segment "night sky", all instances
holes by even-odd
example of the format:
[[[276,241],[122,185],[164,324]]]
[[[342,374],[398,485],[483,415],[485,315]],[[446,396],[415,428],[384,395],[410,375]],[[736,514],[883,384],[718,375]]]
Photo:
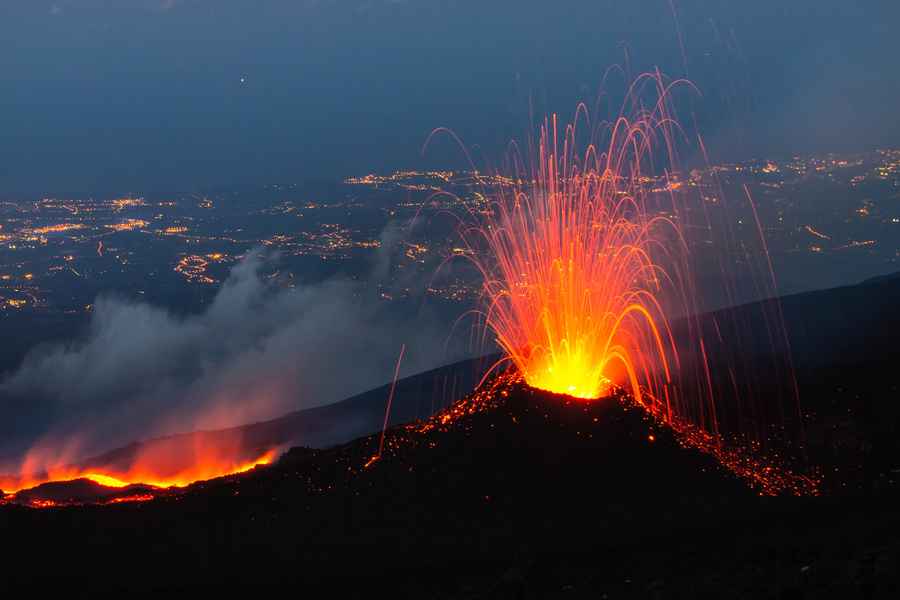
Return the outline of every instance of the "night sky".
[[[759,0],[752,2],[677,0],[673,4],[684,42],[683,58],[672,8],[667,0],[450,1],[440,0],[3,0],[0,7],[0,191],[2,195],[187,190],[207,186],[312,180],[417,166],[443,166],[461,158],[453,149],[437,148],[423,160],[419,151],[430,129],[447,125],[487,157],[499,157],[506,141],[529,131],[529,98],[537,111],[571,112],[577,99],[594,99],[606,67],[623,61],[627,50],[634,72],[658,66],[672,76],[688,75],[704,94],[689,103],[717,159],[780,156],[791,152],[863,150],[900,144],[900,120],[895,118],[900,92],[900,3],[890,1],[802,0]]]

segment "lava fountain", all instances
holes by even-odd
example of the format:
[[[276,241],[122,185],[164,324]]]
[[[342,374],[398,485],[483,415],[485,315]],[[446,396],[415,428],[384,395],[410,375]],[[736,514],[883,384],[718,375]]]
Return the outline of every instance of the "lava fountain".
[[[690,134],[678,123],[672,99],[676,89],[697,92],[689,81],[667,79],[658,71],[632,79],[613,118],[597,119],[582,102],[569,123],[561,123],[556,114],[544,119],[524,155],[514,142],[506,168],[493,175],[475,174],[483,189],[470,200],[457,198],[466,209],[459,232],[466,250],[455,254],[472,262],[482,279],[481,336],[494,338],[504,355],[493,367],[511,367],[531,387],[586,400],[627,393],[657,421],[671,426],[682,443],[711,454],[766,493],[817,493],[816,477],[796,475],[780,465],[802,461],[802,417],[789,344],[768,249],[753,198],[746,187],[738,205],[724,206],[725,192],[715,168],[709,168],[702,136]],[[679,167],[678,152],[694,138],[706,165],[686,173]],[[746,218],[754,225],[750,238],[742,237],[733,224]],[[718,290],[699,292],[699,269]]]
[[[502,179],[487,210],[470,209],[475,222],[461,231],[483,280],[484,321],[508,359],[532,387],[587,399],[608,395],[611,385],[628,385],[639,401],[647,395],[662,399],[679,355],[668,320],[672,304],[684,297],[683,270],[687,246],[680,231],[674,197],[666,210],[649,193],[660,181],[649,175],[661,141],[670,149],[674,125],[668,110],[669,87],[664,87],[661,76],[640,77],[629,92],[632,116],[622,116],[592,129],[587,108],[580,104],[573,122],[560,127],[556,114],[543,121],[530,168],[515,156],[512,176]],[[637,99],[648,82],[658,86],[655,101],[647,107]],[[590,131],[589,140],[580,144],[582,126]],[[671,191],[679,185],[671,178],[664,185]]]

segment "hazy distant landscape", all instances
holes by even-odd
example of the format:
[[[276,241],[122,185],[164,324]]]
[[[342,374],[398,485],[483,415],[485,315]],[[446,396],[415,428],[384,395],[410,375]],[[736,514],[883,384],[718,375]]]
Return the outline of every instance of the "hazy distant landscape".
[[[90,312],[99,293],[151,303],[179,312],[192,312],[211,299],[236,262],[249,251],[260,248],[279,257],[265,271],[281,286],[290,288],[318,283],[333,276],[364,280],[371,297],[387,303],[412,298],[447,306],[449,312],[461,313],[474,305],[480,290],[476,273],[460,261],[443,263],[462,251],[450,212],[467,202],[478,202],[478,196],[497,183],[494,175],[447,171],[403,171],[390,174],[352,177],[330,183],[280,184],[203,192],[95,197],[3,198],[0,241],[5,249],[0,266],[0,318],[22,320],[30,315],[78,318]],[[715,165],[681,176],[712,209],[726,200],[706,183],[715,176],[731,203],[739,203],[743,185],[748,185],[756,203],[782,293],[787,294],[848,284],[897,270],[900,265],[900,150],[884,150],[866,154],[822,155]],[[753,225],[736,212],[732,218],[739,235],[754,236]],[[661,178],[658,183],[662,194],[666,184]],[[702,234],[693,240],[702,248]]]

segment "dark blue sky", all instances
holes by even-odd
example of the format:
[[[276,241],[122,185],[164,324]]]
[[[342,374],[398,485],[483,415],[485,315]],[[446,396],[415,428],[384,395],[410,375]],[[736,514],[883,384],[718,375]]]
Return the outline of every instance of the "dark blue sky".
[[[621,62],[626,45],[637,71],[657,65],[672,76],[685,73],[669,0],[455,0],[1,0],[0,5],[0,195],[197,189],[204,186],[327,178],[424,164],[418,152],[429,130],[445,125],[496,158],[506,141],[527,132],[529,95],[540,109],[570,113],[577,98],[593,99],[606,66]],[[894,1],[800,0],[674,0],[685,44],[689,74],[705,94],[692,105],[717,158],[807,151],[861,149],[900,144],[900,3]],[[440,167],[441,148],[425,163]]]

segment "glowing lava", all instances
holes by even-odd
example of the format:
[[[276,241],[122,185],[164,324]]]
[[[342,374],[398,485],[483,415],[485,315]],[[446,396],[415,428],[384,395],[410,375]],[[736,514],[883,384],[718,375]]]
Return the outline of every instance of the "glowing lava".
[[[590,130],[587,111],[582,105],[560,137],[555,114],[542,125],[533,168],[516,174],[494,195],[490,210],[477,212],[477,225],[462,232],[483,277],[486,324],[509,359],[532,387],[582,398],[595,398],[608,394],[612,384],[628,384],[639,400],[645,389],[662,398],[661,386],[670,380],[670,364],[678,359],[663,303],[679,297],[678,265],[687,249],[671,211],[649,209],[649,184],[655,181],[642,173],[653,159],[655,141],[672,137],[662,79],[649,78],[660,86],[655,106],[635,109],[633,118],[620,117],[580,147],[579,115]]]
[[[49,468],[42,472],[30,474],[26,473],[14,478],[0,478],[0,488],[10,495],[47,483],[72,481],[78,479],[87,479],[105,487],[116,488],[124,488],[131,485],[140,484],[161,488],[184,487],[196,482],[247,472],[257,466],[271,463],[277,456],[277,450],[268,450],[249,460],[235,457],[226,457],[211,450],[205,458],[173,467],[159,460],[160,456],[145,455],[138,458],[130,468],[120,471],[111,469],[105,472],[92,469],[82,469],[74,467],[57,467]],[[152,499],[145,494],[132,497],[134,501]],[[117,503],[131,500],[117,499]]]
[[[597,119],[580,103],[570,124],[560,124],[556,115],[546,118],[524,154],[513,143],[506,171],[486,180],[493,185],[469,201],[460,200],[468,212],[460,231],[465,250],[454,255],[471,262],[482,276],[482,335],[492,335],[504,355],[494,366],[508,366],[531,387],[584,399],[629,395],[653,418],[671,427],[685,444],[706,451],[757,486],[815,493],[815,476],[770,485],[772,464],[802,465],[803,432],[798,389],[771,260],[756,207],[746,186],[746,206],[756,230],[748,237],[734,232],[735,214],[720,201],[725,194],[714,169],[693,169],[688,176],[678,167],[678,149],[692,137],[677,122],[671,100],[674,88],[693,85],[654,72],[637,77],[629,87],[613,119]],[[716,284],[699,294],[695,268]],[[748,297],[769,299],[739,308]],[[698,133],[698,147],[705,158],[705,147]]]

